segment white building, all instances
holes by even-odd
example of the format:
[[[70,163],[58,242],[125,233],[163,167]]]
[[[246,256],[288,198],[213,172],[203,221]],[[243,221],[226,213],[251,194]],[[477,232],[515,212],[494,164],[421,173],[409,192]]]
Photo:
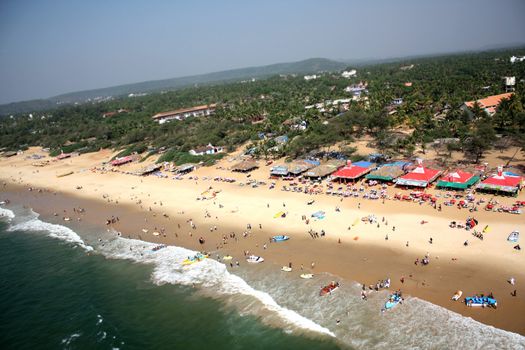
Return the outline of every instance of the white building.
[[[511,56],[510,61],[512,63],[525,61],[525,56],[520,57],[516,56]]]
[[[351,69],[353,70],[347,71],[342,72],[341,76],[348,79],[349,78],[350,78],[357,75],[357,71],[355,69]]]
[[[320,78],[320,76],[315,74],[313,75],[306,75],[304,76],[304,80],[308,81],[310,80],[314,80]]]
[[[216,104],[212,104],[208,105],[203,105],[189,108],[181,109],[176,110],[167,112],[159,113],[151,117],[153,120],[158,122],[161,124],[171,120],[183,120],[187,118],[192,117],[208,116],[214,113],[216,108]]]
[[[206,146],[202,147],[198,147],[189,151],[190,154],[194,156],[210,155],[213,154],[220,153],[224,152],[223,147],[217,146],[213,146],[211,143]]]

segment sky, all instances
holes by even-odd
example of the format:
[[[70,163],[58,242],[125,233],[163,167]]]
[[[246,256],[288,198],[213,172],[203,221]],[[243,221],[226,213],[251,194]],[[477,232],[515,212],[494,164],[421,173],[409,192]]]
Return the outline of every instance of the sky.
[[[367,1],[339,0],[215,0],[167,1],[103,0],[0,0],[0,103],[50,97],[64,93],[144,81],[170,78],[238,68],[301,60],[314,57],[338,59],[382,58],[474,50],[505,44],[525,43],[525,0],[371,0]]]

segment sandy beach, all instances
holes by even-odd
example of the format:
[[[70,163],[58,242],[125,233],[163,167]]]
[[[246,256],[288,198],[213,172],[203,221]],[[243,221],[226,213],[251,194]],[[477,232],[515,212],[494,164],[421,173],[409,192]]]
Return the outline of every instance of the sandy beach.
[[[370,285],[388,277],[392,280],[391,290],[401,289],[403,293],[421,298],[487,324],[525,335],[524,300],[525,256],[505,240],[512,230],[525,231],[523,215],[483,211],[482,205],[477,212],[443,206],[441,212],[426,203],[372,200],[280,191],[284,181],[278,180],[274,189],[269,189],[269,166],[262,165],[249,176],[268,184],[256,187],[238,185],[248,179],[246,174],[235,174],[225,169],[231,165],[227,158],[214,167],[200,168],[178,180],[170,178],[142,177],[114,172],[92,171],[93,167],[111,158],[112,151],[102,151],[60,161],[53,161],[46,167],[34,167],[25,156],[32,153],[41,153],[39,149],[30,149],[26,154],[0,160],[0,179],[4,182],[0,199],[32,207],[44,220],[69,226],[90,224],[104,230],[113,228],[124,236],[212,252],[212,257],[228,255],[245,265],[245,251],[265,257],[265,263],[274,264],[276,269],[291,262],[296,275],[305,272],[317,273],[328,272],[342,279]],[[463,296],[492,292],[498,300],[498,309],[469,308],[464,304],[449,300],[456,290],[463,290]],[[448,227],[451,221],[464,222],[471,215],[479,221],[479,229],[490,226],[482,241],[469,231]],[[287,234],[292,239],[283,243],[270,243],[269,237],[281,234]],[[235,183],[212,181],[215,176],[235,178]],[[311,214],[319,210],[326,212],[324,220],[312,219]],[[500,203],[511,205],[517,198],[496,197]],[[378,222],[366,223],[360,219],[374,214]],[[323,237],[311,238],[309,230],[326,233]],[[415,264],[426,255],[430,258],[428,265]],[[121,167],[122,172],[144,164],[133,164]],[[398,192],[409,192],[389,187],[389,197]],[[516,286],[507,282],[510,277],[515,277]],[[281,211],[286,213],[286,217],[274,217]],[[106,226],[107,219],[115,221]],[[476,195],[491,198],[485,193]],[[74,174],[56,177],[69,172]],[[524,200],[523,192],[518,199]],[[205,242],[199,243],[201,236]]]

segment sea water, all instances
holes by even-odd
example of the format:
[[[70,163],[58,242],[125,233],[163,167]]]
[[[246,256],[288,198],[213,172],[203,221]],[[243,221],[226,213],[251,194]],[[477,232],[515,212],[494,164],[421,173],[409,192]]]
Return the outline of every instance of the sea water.
[[[379,312],[387,297],[387,292],[374,293],[366,303],[359,298],[359,285],[350,281],[342,281],[341,288],[332,295],[318,297],[320,287],[332,280],[339,280],[336,276],[318,275],[313,280],[302,280],[294,273],[279,272],[279,267],[267,263],[231,269],[219,261],[208,259],[190,266],[183,266],[182,261],[196,252],[173,246],[153,252],[154,244],[118,237],[115,233],[74,230],[67,227],[41,221],[37,214],[22,208],[0,209],[0,297],[0,344],[9,349],[59,348],[66,349],[140,349],[161,348],[207,349],[430,349],[525,349],[525,337],[491,327],[416,298],[407,298],[405,303],[385,313]]]

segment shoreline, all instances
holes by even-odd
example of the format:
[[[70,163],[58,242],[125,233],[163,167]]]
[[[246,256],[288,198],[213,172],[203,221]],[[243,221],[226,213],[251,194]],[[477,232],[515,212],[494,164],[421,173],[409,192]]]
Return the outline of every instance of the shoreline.
[[[200,168],[192,175],[200,178],[177,180],[153,177],[138,177],[115,172],[102,173],[90,170],[93,165],[110,157],[111,152],[106,150],[55,163],[37,170],[19,156],[0,160],[3,171],[0,177],[5,183],[0,200],[8,199],[32,207],[46,221],[68,226],[78,225],[77,217],[82,216],[81,225],[91,225],[106,230],[105,222],[113,216],[119,218],[113,228],[127,236],[151,242],[170,244],[194,250],[207,250],[223,256],[229,254],[243,264],[245,251],[263,256],[267,263],[275,263],[276,270],[292,261],[295,275],[301,274],[300,266],[314,273],[326,272],[344,279],[369,285],[389,277],[391,281],[391,290],[402,289],[405,294],[418,297],[486,324],[525,335],[525,319],[521,316],[525,310],[524,290],[525,272],[520,267],[525,266],[525,256],[506,241],[508,233],[515,229],[525,232],[525,225],[521,216],[480,210],[474,213],[453,207],[444,207],[441,212],[428,205],[388,200],[386,202],[279,191],[280,185],[289,184],[280,180],[275,189],[212,181],[213,175],[234,177],[240,182],[248,180],[246,174],[234,174],[218,168]],[[471,308],[450,299],[457,289],[463,290],[463,296],[493,292],[499,302],[497,310]],[[491,229],[482,242],[468,231],[448,228],[449,221],[463,222],[469,215],[479,219],[479,231],[488,224]],[[281,243],[269,243],[269,237],[281,234],[289,235],[291,240]],[[266,179],[268,167],[260,167],[250,178]],[[326,219],[314,220],[309,214],[319,210],[326,211]],[[431,258],[428,266],[415,265],[415,260],[423,258],[427,253]],[[326,231],[326,236],[314,239],[308,234],[309,230]],[[365,224],[360,218],[376,214],[377,223]],[[73,213],[74,207],[87,208],[84,214]],[[287,218],[273,217],[280,211],[288,212]],[[513,276],[518,283],[513,287],[506,281]],[[74,175],[56,178],[66,171],[73,171]],[[504,203],[516,200],[512,198],[497,197]],[[206,240],[204,246],[198,243],[200,236]],[[64,222],[62,216],[70,216],[72,221]],[[399,189],[388,188],[390,196]],[[305,203],[311,199],[315,199],[313,206]],[[300,217],[304,215],[310,220],[308,224]],[[469,241],[469,247],[462,246],[465,240]],[[517,297],[509,295],[515,288]],[[190,221],[196,225],[196,229],[190,228]],[[251,231],[244,239],[244,231]],[[229,237],[234,232],[237,239]]]
[[[198,243],[196,235],[191,236],[181,233],[177,237],[171,232],[158,236],[154,236],[140,232],[139,223],[147,218],[147,227],[161,227],[166,225],[166,218],[153,211],[142,211],[125,204],[106,203],[70,194],[34,191],[30,192],[19,187],[4,193],[9,195],[13,203],[29,206],[45,221],[72,227],[88,225],[103,230],[110,228],[122,232],[122,236],[162,244],[174,245],[198,251],[206,250],[222,256],[231,255],[242,264],[245,264],[243,252],[252,248],[252,252],[263,256],[277,268],[292,261],[295,274],[303,273],[298,266],[302,264],[306,273],[329,273],[345,280],[370,285],[389,276],[392,280],[390,290],[402,289],[404,294],[422,299],[483,323],[520,334],[525,334],[525,327],[518,311],[524,307],[522,303],[515,303],[516,298],[502,298],[501,292],[510,288],[495,288],[491,290],[498,298],[501,305],[507,301],[515,302],[512,308],[500,307],[496,310],[486,310],[470,308],[459,302],[450,301],[451,295],[442,294],[451,290],[448,286],[456,284],[465,279],[473,279],[480,278],[478,282],[472,283],[470,288],[482,290],[484,284],[503,284],[498,279],[483,275],[479,270],[491,269],[498,275],[503,275],[506,271],[486,262],[478,263],[476,269],[466,267],[475,261],[468,258],[455,261],[442,256],[437,259],[431,256],[431,263],[427,266],[416,266],[410,263],[418,254],[414,252],[392,247],[379,247],[373,244],[359,244],[351,245],[352,241],[334,244],[333,239],[323,238],[315,239],[291,236],[293,240],[293,249],[285,243],[268,243],[267,238],[272,235],[255,227],[249,238],[241,238],[236,242],[231,242],[216,250],[214,244],[220,243],[220,238],[209,238],[203,247]],[[69,216],[73,207],[80,207],[86,209],[85,213],[76,214],[83,219],[80,223],[72,217],[70,222],[64,222],[61,216],[56,217],[52,213],[67,210]],[[103,227],[103,212],[119,218],[119,222],[114,225]],[[181,224],[181,231],[186,223],[185,214],[180,217],[168,218],[171,226]],[[334,265],[332,253],[323,258],[322,250],[341,255]],[[206,225],[202,221],[193,220],[199,232],[199,226]],[[239,226],[225,229],[239,232]],[[404,283],[393,276],[405,276]],[[313,259],[316,266],[312,269],[309,263]],[[524,276],[515,275],[518,280],[523,280]],[[269,249],[261,249],[266,242]]]

